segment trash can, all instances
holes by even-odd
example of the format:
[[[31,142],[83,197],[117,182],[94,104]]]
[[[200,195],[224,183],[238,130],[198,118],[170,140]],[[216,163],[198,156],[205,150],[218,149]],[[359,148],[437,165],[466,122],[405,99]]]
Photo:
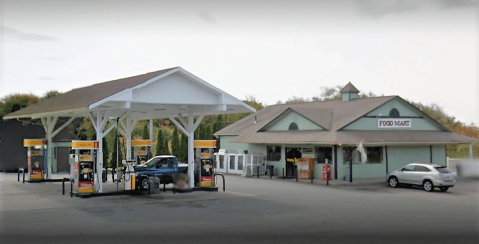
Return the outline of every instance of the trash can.
[[[107,173],[106,169],[103,168],[102,171],[102,182],[106,182],[107,180]]]
[[[159,194],[160,192],[159,186],[160,182],[160,179],[157,177],[149,177],[148,180],[149,193],[152,194]]]

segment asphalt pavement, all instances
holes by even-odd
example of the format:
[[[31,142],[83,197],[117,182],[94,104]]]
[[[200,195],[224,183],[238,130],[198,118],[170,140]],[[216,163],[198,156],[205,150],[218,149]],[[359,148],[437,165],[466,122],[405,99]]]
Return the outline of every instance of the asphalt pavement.
[[[351,243],[475,243],[479,240],[479,181],[458,179],[456,186],[445,193],[437,191],[429,193],[419,188],[389,188],[384,179],[355,180],[351,183],[342,181],[331,181],[329,185],[319,180],[303,180],[272,178],[266,176],[246,178],[234,175],[226,175],[226,191],[222,192],[222,182],[218,180],[219,192],[198,192],[175,194],[171,191],[171,185],[167,185],[166,191],[153,195],[128,195],[81,198],[62,195],[62,184],[57,182],[25,183],[17,182],[17,174],[0,173],[0,239],[2,243],[152,243],[246,243],[298,243],[302,242]],[[115,189],[115,185],[110,180],[104,187]]]

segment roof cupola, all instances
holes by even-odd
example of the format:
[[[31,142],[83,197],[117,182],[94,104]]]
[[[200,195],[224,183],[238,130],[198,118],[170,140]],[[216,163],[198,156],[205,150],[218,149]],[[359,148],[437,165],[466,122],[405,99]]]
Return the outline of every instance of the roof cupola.
[[[350,81],[347,85],[340,90],[342,101],[350,101],[355,99],[359,97],[358,96],[359,91]]]

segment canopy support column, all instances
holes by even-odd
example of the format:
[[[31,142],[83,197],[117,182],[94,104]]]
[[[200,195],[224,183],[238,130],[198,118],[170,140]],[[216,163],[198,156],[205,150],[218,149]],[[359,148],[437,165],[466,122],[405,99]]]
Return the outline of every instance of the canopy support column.
[[[126,151],[127,151],[126,155],[126,159],[128,160],[132,160],[133,159],[131,147],[132,143],[132,139],[131,134],[135,127],[138,121],[138,119],[136,118],[132,118],[130,117],[131,113],[127,113],[125,117],[121,117],[120,120],[120,124],[123,128],[119,128],[120,133],[124,135],[126,137],[127,141]],[[126,119],[126,125],[125,127],[124,119]]]
[[[103,189],[102,186],[102,182],[101,178],[103,166],[103,138],[116,124],[111,125],[107,130],[104,130],[107,124],[111,110],[105,111],[97,111],[96,115],[92,112],[89,113],[91,120],[96,132],[96,139],[98,142],[98,148],[96,168],[97,171],[95,181],[96,181],[95,186],[97,192],[101,193]]]
[[[190,113],[188,116],[188,120],[186,123],[180,114],[175,115],[180,119],[181,123],[176,120],[172,115],[169,115],[169,119],[188,137],[188,165],[189,185],[194,187],[194,169],[195,171],[194,164],[194,133],[197,128],[202,120],[205,114],[200,115],[196,121],[194,121],[194,116]]]
[[[151,118],[149,121],[149,136],[151,143],[153,142],[153,138],[154,134],[153,129],[153,121]],[[151,147],[144,147],[147,149],[145,150],[147,155],[151,155],[150,154],[150,150],[153,151]],[[146,156],[148,157],[150,156]],[[152,153],[151,154],[152,156]]]
[[[469,146],[469,158],[472,159],[473,159],[473,144],[472,142]]]
[[[52,165],[53,159],[54,149],[52,145],[53,141],[52,140],[56,135],[73,121],[76,117],[72,117],[66,122],[55,130],[55,127],[58,120],[59,116],[54,116],[50,117],[43,117],[41,118],[42,124],[45,130],[45,135],[47,142],[48,140],[47,155],[47,169],[46,171],[47,175],[47,179],[51,179],[52,173]]]

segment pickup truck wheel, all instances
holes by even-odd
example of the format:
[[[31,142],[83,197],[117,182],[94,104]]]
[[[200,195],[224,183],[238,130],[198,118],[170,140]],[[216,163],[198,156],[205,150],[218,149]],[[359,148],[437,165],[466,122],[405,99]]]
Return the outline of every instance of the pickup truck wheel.
[[[143,178],[141,181],[141,188],[145,190],[148,189],[149,184],[148,186],[148,180],[147,178]]]

